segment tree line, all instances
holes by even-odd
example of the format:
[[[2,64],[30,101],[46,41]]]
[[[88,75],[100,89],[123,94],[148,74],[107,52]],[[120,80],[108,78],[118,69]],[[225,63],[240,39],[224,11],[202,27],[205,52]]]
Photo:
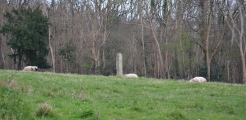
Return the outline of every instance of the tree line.
[[[116,54],[119,52],[123,54],[123,68],[124,73],[135,73],[143,77],[151,77],[163,79],[189,79],[196,76],[201,76],[206,77],[208,81],[216,81],[232,83],[246,83],[246,68],[245,57],[246,51],[245,47],[246,37],[245,31],[246,7],[246,2],[243,0],[116,0],[15,0],[2,0],[0,4],[0,29],[8,23],[6,13],[14,9],[18,10],[23,9],[40,9],[43,16],[48,18],[49,23],[45,34],[38,37],[34,35],[29,38],[21,38],[20,41],[24,39],[31,41],[46,41],[47,44],[41,45],[47,48],[48,52],[43,54],[34,54],[41,57],[43,62],[29,62],[22,60],[18,63],[12,58],[14,51],[13,46],[8,44],[12,37],[2,33],[0,35],[0,69],[20,69],[29,64],[47,64],[42,67],[47,69],[52,72],[63,73],[94,74],[103,75],[115,75],[115,68]],[[31,59],[32,52],[25,55]],[[37,31],[45,28],[40,27]],[[32,50],[35,48],[27,48]]]

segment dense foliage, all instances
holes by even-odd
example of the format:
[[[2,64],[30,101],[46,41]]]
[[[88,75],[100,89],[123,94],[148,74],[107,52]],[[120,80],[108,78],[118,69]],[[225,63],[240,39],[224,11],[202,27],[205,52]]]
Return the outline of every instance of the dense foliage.
[[[33,65],[38,66],[41,68],[46,68],[50,67],[45,57],[46,57],[49,51],[47,47],[48,45],[48,28],[49,24],[48,22],[48,18],[42,15],[42,11],[38,7],[34,9],[22,7],[18,9],[14,8],[10,11],[7,11],[5,15],[3,16],[6,18],[6,22],[2,27],[2,28],[1,32],[5,34],[9,35],[10,39],[7,42],[9,46],[13,49],[13,53],[9,56],[14,60],[14,62],[18,64],[18,69],[21,69],[21,65],[23,62],[27,65]]]

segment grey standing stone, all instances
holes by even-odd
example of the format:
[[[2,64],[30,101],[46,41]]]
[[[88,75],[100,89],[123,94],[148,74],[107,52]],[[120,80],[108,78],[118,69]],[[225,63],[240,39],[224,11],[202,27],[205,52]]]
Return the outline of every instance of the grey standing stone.
[[[123,75],[123,68],[122,55],[121,53],[117,53],[116,58],[116,65],[117,75]]]

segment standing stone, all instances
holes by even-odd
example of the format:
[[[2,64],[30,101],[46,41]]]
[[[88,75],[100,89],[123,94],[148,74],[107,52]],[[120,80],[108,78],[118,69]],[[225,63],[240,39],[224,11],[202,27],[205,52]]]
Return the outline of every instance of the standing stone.
[[[117,53],[116,60],[116,65],[117,75],[121,75],[119,76],[123,75],[123,68],[122,55],[121,53]]]

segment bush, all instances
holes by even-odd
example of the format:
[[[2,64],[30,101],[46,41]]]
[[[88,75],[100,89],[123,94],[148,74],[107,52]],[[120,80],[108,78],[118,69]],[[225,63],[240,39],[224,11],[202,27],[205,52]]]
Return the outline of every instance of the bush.
[[[50,116],[51,118],[52,116],[52,110],[53,110],[52,106],[47,103],[42,103],[38,105],[40,106],[39,107],[37,112],[37,116],[46,117]]]
[[[79,114],[80,118],[86,118],[91,116],[95,114],[94,113],[92,110],[87,110],[89,111],[79,111]]]

